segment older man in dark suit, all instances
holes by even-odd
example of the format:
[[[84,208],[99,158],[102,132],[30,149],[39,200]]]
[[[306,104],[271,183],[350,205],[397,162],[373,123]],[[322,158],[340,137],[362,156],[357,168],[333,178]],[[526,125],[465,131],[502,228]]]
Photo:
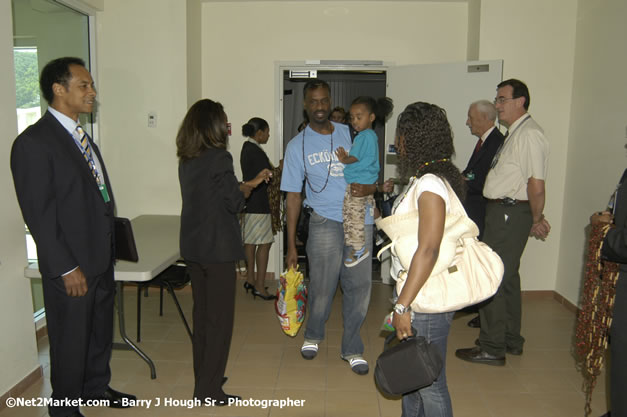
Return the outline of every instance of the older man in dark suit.
[[[50,351],[51,381],[53,402],[49,407],[50,416],[82,416],[77,403],[79,399],[107,399],[110,407],[129,407],[122,399],[135,400],[135,396],[117,392],[109,387],[111,375],[109,364],[112,349],[114,286],[113,268],[114,260],[114,202],[110,184],[103,160],[98,148],[80,126],[79,113],[92,113],[96,95],[92,77],[80,58],[59,58],[48,63],[41,72],[40,87],[49,107],[42,118],[19,135],[12,146],[11,165],[16,192],[23,216],[37,245],[39,267],[42,277]]]
[[[480,231],[479,240],[482,236],[485,222],[486,201],[483,195],[483,187],[493,159],[499,147],[503,144],[504,138],[499,129],[495,127],[496,111],[494,104],[486,100],[480,100],[471,104],[468,111],[468,118],[466,124],[474,136],[479,137],[476,146],[466,168],[462,173],[466,181],[468,189],[464,206],[468,215],[477,225]]]
[[[483,196],[483,189],[487,174],[497,151],[504,141],[503,135],[495,125],[496,111],[494,104],[486,100],[479,100],[469,105],[468,118],[466,124],[474,136],[478,137],[477,144],[465,170],[462,172],[468,187],[466,198],[463,204],[468,215],[477,225],[479,229],[479,239],[482,240],[485,223],[486,200]],[[480,321],[478,316],[468,322],[468,326],[476,328],[480,327]]]

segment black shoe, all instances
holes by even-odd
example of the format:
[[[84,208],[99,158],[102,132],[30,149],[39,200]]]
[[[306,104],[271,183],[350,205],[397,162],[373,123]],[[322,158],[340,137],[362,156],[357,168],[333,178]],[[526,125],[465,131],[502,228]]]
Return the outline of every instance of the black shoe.
[[[476,317],[470,320],[467,324],[469,327],[474,328],[480,328],[481,326],[480,321],[480,317],[477,315]]]
[[[260,292],[254,288],[252,293],[254,298],[255,298],[258,296],[264,300],[272,300],[276,299],[276,295],[264,295]]]
[[[507,347],[506,350],[507,353],[512,355],[519,356],[523,354],[523,349],[521,348]]]
[[[248,290],[253,290],[254,292],[254,285],[249,283],[248,281],[245,281],[243,285],[244,288],[247,294],[250,291]]]
[[[241,396],[233,395],[226,394],[225,398],[224,398],[220,400],[215,400],[215,406],[220,406],[220,407],[224,406],[229,405],[229,399],[231,404],[238,400],[241,400],[242,398]]]
[[[482,350],[481,347],[475,347],[471,348],[460,349],[456,350],[455,355],[459,358],[463,360],[475,363],[491,365],[496,366],[505,366],[505,357],[492,355]]]
[[[523,350],[524,349],[520,348],[507,347],[506,350],[507,353],[513,355],[519,356],[523,354]],[[480,343],[479,339],[477,338],[475,341],[475,345],[477,346],[481,346]]]
[[[135,395],[123,393],[116,391],[109,387],[101,394],[89,397],[88,399],[93,400],[108,400],[108,407],[113,408],[128,408],[132,406],[129,402],[134,402],[138,399]],[[125,403],[122,399],[126,399]]]

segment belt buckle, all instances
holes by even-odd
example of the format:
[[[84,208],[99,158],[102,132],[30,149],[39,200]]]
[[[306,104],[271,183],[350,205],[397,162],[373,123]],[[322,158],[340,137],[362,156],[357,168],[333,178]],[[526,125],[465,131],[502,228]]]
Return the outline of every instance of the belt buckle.
[[[517,201],[518,200],[507,197],[506,197],[502,199],[502,203],[501,204],[505,206],[513,206],[517,204]]]

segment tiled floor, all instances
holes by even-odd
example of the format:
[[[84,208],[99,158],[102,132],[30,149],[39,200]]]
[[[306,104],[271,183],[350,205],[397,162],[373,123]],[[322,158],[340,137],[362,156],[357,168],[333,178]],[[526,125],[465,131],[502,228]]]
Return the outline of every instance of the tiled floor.
[[[304,406],[283,408],[255,406],[213,408],[207,407],[189,409],[184,406],[155,406],[155,400],[191,398],[193,386],[191,344],[170,298],[166,293],[164,317],[158,315],[158,291],[152,289],[142,305],[142,341],[139,345],[156,363],[157,379],[151,381],[148,366],[132,351],[114,351],[111,363],[113,373],[112,388],[136,394],[141,399],[152,399],[152,406],[120,410],[101,408],[84,408],[85,416],[139,416],[342,417],[391,417],[400,415],[400,400],[383,397],[376,389],[371,371],[366,377],[353,374],[346,363],[340,359],[341,317],[341,298],[338,291],[327,327],[328,336],[315,360],[305,361],[300,357],[299,348],[303,340],[302,329],[294,339],[283,334],[274,313],[272,302],[255,300],[242,289],[242,281],[237,281],[236,318],[227,372],[229,379],[225,387],[227,392],[240,395],[245,399],[266,400],[304,400]],[[501,416],[514,417],[518,416],[569,417],[584,416],[584,399],[581,389],[582,378],[576,369],[571,352],[575,319],[573,314],[553,299],[524,297],[523,333],[527,339],[524,354],[519,357],[508,355],[506,367],[493,367],[463,362],[454,356],[455,349],[472,346],[478,331],[465,326],[471,315],[460,313],[456,316],[450,333],[447,372],[455,417]],[[379,331],[383,317],[390,309],[391,286],[373,282],[372,300],[362,335],[366,345],[365,355],[372,367],[384,343]],[[48,347],[45,338],[40,345],[40,358],[46,377],[22,394],[26,398],[50,395],[48,356]],[[135,289],[131,287],[124,292],[128,334],[135,340]],[[606,411],[605,382],[602,374],[594,395],[592,417],[598,417]],[[0,417],[47,415],[45,408],[4,409]],[[191,318],[191,294],[188,288],[177,292],[187,316]]]

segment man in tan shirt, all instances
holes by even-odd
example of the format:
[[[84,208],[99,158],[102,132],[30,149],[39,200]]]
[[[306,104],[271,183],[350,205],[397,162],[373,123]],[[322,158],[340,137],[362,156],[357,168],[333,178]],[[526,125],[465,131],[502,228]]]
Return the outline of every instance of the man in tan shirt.
[[[520,260],[529,236],[544,240],[550,232],[550,226],[542,213],[545,205],[545,182],[548,164],[549,146],[542,129],[527,112],[530,102],[527,86],[519,80],[511,79],[502,82],[498,85],[495,103],[500,123],[509,128],[504,143],[495,156],[485,182],[483,193],[488,200],[483,241],[499,254],[505,266],[503,280],[499,289],[493,298],[480,309],[481,330],[476,347],[456,350],[456,356],[467,361],[501,366],[505,364],[505,354],[522,355],[524,340],[520,333],[521,325],[521,304],[519,268]]]

